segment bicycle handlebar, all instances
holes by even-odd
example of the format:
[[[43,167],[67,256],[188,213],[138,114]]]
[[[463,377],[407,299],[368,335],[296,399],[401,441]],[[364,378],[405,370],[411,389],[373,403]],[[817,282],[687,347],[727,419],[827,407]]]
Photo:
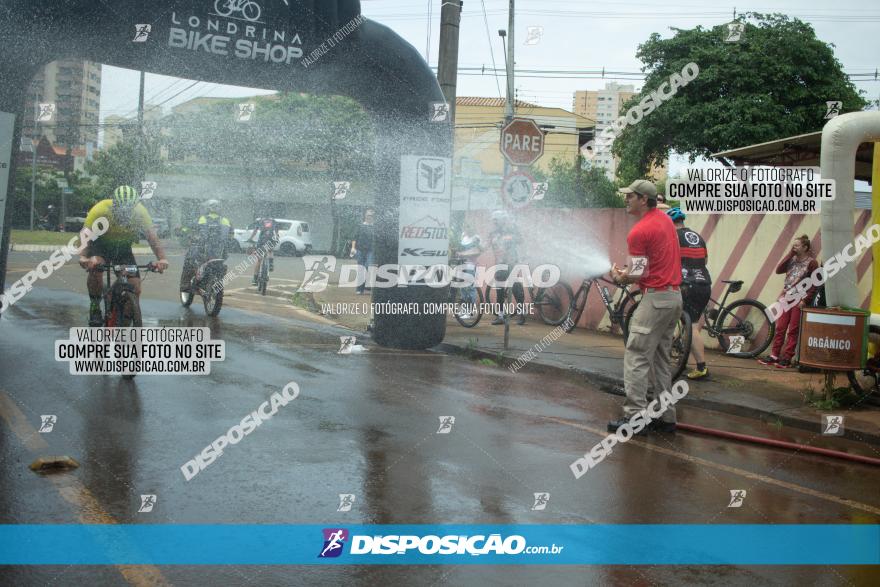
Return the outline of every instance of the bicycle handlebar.
[[[144,265],[101,264],[97,265],[96,268],[105,271],[109,271],[120,272],[124,269],[131,267],[135,267],[139,270],[142,269],[151,272],[159,272],[154,262],[149,263]]]

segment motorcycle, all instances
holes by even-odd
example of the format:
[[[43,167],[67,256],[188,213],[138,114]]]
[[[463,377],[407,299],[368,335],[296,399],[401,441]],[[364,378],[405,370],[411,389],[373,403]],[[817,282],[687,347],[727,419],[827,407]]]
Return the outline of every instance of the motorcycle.
[[[189,307],[197,294],[202,297],[205,311],[207,315],[213,317],[219,314],[223,301],[223,280],[228,270],[224,259],[215,258],[208,260],[200,265],[191,281],[189,291],[180,291],[181,302],[184,307]]]

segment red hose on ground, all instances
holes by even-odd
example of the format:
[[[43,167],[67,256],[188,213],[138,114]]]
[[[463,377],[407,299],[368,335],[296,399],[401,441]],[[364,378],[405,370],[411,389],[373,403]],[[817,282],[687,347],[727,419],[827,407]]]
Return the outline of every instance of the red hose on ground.
[[[676,429],[725,438],[789,449],[868,464],[880,467],[880,459],[876,458],[826,449],[800,444],[719,430],[690,424],[678,423]]]

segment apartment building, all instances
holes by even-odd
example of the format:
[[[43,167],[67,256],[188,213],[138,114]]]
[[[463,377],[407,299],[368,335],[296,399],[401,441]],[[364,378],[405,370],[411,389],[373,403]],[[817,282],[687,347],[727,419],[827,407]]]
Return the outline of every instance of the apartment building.
[[[52,145],[64,148],[94,148],[98,143],[99,118],[102,66],[98,63],[74,59],[65,59],[48,63],[32,80],[31,90],[25,104],[25,112],[33,115],[37,103],[55,103],[56,111],[52,122],[38,123],[35,133],[33,119],[24,125],[23,136],[26,141],[31,140],[35,134],[46,137]]]

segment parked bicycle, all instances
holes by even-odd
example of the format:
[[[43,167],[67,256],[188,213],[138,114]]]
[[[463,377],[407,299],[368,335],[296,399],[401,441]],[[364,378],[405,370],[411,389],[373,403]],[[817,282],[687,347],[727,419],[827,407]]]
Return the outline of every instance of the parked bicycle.
[[[572,290],[566,283],[559,281],[555,285],[547,287],[524,286],[524,292],[528,294],[528,298],[535,307],[536,313],[545,324],[555,326],[562,324],[568,316],[572,298]],[[483,296],[487,302],[497,302],[497,287],[487,284]],[[506,304],[515,302],[511,286],[500,288],[505,291],[504,298]]]
[[[142,269],[151,272],[158,272],[153,262],[145,265],[118,265],[104,264],[97,266],[106,274],[106,283],[102,295],[105,309],[104,314],[104,327],[143,327],[143,322],[138,297],[135,292],[134,286],[129,283],[128,278],[137,276],[138,270]],[[123,379],[134,379],[134,374],[122,375]],[[111,283],[111,271],[117,276],[116,281]]]
[[[737,300],[727,305],[728,296],[740,291],[744,282],[737,280],[722,280],[728,286],[720,302],[710,297],[710,302],[704,311],[704,328],[710,336],[717,339],[722,350],[730,356],[741,358],[755,358],[766,350],[771,343],[775,332],[775,325],[766,314],[766,306],[757,300],[746,298]]]
[[[223,279],[228,269],[223,258],[211,259],[200,265],[192,279],[189,290],[180,292],[181,302],[184,307],[189,307],[193,302],[195,295],[201,296],[206,314],[213,317],[218,315],[222,306],[224,293],[223,286]]]
[[[571,332],[580,319],[586,307],[588,295],[591,289],[595,288],[607,310],[612,324],[620,327],[626,340],[628,332],[628,323],[625,319],[632,314],[628,311],[637,304],[642,292],[638,288],[620,287],[612,281],[600,276],[584,279],[579,289],[572,297],[573,301],[565,318],[570,318],[566,331]],[[613,301],[613,297],[606,286],[600,284],[608,284],[620,289],[616,301]]]

